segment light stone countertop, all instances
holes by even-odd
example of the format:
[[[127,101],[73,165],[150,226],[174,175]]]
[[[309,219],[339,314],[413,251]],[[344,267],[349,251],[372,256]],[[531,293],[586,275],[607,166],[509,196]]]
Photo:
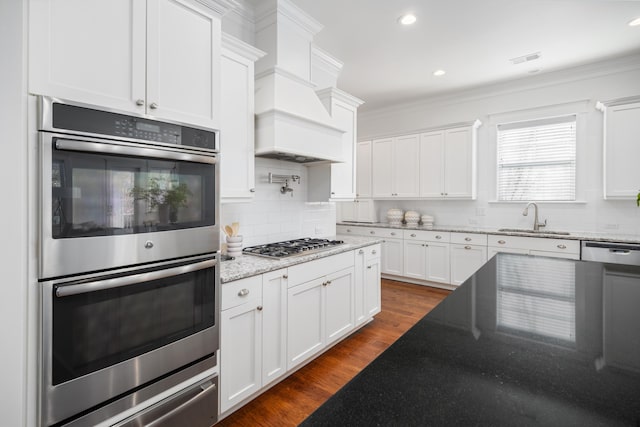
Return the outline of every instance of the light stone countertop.
[[[570,235],[564,235],[541,232],[512,232],[500,231],[496,228],[486,227],[477,227],[446,225],[439,225],[432,228],[427,228],[423,226],[392,225],[388,223],[368,223],[338,222],[337,225],[345,226],[386,228],[408,230],[423,230],[447,232],[476,233],[499,235],[534,237],[573,240],[583,240],[607,242],[632,243],[640,243],[640,235],[628,234],[617,234],[598,232],[574,231],[569,231]]]
[[[244,255],[237,257],[233,260],[221,262],[220,275],[221,279],[221,283],[225,283],[283,268],[325,257],[334,255],[383,242],[382,239],[377,238],[354,236],[345,236],[341,235],[336,238],[345,242],[345,243],[330,249],[303,255],[280,259],[273,259],[251,255]]]

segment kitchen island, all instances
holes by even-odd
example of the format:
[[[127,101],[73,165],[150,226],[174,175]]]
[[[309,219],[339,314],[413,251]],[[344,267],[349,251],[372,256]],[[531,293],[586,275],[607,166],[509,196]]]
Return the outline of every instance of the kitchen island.
[[[465,425],[616,426],[640,424],[640,295],[640,268],[588,262],[499,253],[306,420],[302,426],[338,425],[361,426],[388,425],[407,426],[430,425]]]

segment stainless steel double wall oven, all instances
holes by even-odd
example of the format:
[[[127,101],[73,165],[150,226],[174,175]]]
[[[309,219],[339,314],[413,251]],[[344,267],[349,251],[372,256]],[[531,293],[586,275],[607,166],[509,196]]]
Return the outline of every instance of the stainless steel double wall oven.
[[[217,254],[219,247],[219,197],[218,134],[214,131],[101,109],[97,107],[42,97],[40,103],[39,147],[41,163],[39,285],[41,289],[42,424],[94,425],[168,390],[215,367],[219,336],[219,268]],[[122,424],[161,419],[166,426],[177,416],[193,425],[213,425],[217,412],[217,377],[212,375],[167,399]]]

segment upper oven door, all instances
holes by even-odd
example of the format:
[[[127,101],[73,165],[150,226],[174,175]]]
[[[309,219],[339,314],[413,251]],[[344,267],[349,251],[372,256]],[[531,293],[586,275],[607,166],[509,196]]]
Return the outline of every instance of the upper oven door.
[[[218,175],[215,154],[205,155],[187,150],[150,146],[132,143],[41,132],[42,174],[41,191],[42,211],[42,245],[40,278],[48,278],[213,252],[218,249],[217,205]]]

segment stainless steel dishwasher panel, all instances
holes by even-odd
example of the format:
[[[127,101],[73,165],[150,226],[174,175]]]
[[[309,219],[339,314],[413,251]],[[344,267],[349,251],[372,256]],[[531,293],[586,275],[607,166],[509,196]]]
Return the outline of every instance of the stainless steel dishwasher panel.
[[[640,265],[640,244],[602,242],[588,241],[583,241],[582,246],[581,259],[583,260],[617,264],[636,265]]]

